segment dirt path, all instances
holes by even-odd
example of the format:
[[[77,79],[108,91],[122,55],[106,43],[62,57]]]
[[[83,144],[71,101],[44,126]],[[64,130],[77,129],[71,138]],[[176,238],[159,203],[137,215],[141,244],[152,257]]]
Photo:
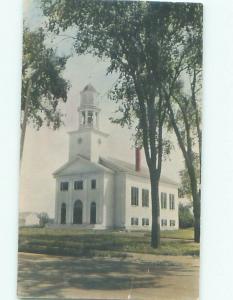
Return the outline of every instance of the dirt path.
[[[173,300],[189,300],[198,298],[199,259],[191,257],[161,256],[134,254],[130,258],[124,259],[63,257],[24,253],[19,253],[19,259],[18,282],[18,293],[19,297],[44,298],[73,299],[117,299],[162,300],[166,299]]]

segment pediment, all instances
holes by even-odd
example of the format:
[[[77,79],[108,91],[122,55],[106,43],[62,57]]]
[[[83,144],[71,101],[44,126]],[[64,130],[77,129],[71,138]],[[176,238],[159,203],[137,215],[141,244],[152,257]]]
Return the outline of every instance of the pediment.
[[[53,173],[53,174],[56,178],[56,176],[70,175],[84,173],[94,173],[100,171],[111,171],[109,170],[108,170],[97,163],[92,162],[86,159],[84,159],[80,157],[79,157],[74,160],[70,162],[68,162],[60,168]]]

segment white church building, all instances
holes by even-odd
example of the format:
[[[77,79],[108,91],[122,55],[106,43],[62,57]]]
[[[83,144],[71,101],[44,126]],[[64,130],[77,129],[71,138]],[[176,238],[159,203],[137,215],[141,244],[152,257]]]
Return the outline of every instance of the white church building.
[[[75,131],[69,132],[69,157],[67,162],[63,166],[53,173],[56,180],[55,219],[55,224],[61,226],[74,226],[88,228],[104,229],[111,228],[120,228],[130,230],[151,229],[151,202],[149,173],[147,168],[141,167],[140,163],[140,150],[136,150],[136,162],[131,164],[127,162],[109,157],[108,146],[108,135],[99,129],[100,110],[97,101],[97,92],[91,84],[88,84],[80,94],[81,98],[79,110],[79,129]],[[160,224],[162,230],[170,230],[178,229],[178,184],[169,178],[161,177],[159,188],[160,202]]]

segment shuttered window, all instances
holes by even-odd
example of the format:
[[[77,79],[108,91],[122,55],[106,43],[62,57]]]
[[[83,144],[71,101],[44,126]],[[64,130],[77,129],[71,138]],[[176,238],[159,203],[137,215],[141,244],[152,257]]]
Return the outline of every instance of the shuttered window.
[[[68,191],[68,189],[69,183],[67,182],[61,182],[60,185],[60,190],[63,191]]]
[[[166,219],[162,219],[161,222],[161,226],[167,226],[167,220]]]
[[[167,194],[163,192],[161,192],[161,209],[166,209],[167,207]]]
[[[131,225],[135,225],[138,226],[138,218],[132,217],[131,220]]]
[[[175,199],[174,194],[169,194],[169,206],[170,210],[174,210],[175,208]]]
[[[81,180],[77,181],[75,181],[74,184],[74,189],[77,190],[82,190],[83,188],[83,181]]]
[[[142,189],[142,206],[145,207],[149,207],[149,190],[145,189]]]
[[[131,187],[131,205],[138,206],[139,191],[137,187]]]
[[[149,226],[149,218],[142,218],[142,226]]]

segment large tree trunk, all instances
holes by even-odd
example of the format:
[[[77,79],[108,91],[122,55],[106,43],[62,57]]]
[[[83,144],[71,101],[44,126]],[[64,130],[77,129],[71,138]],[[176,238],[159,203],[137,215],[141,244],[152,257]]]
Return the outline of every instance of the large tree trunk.
[[[200,243],[200,191],[198,194],[197,192],[194,200],[193,198],[193,203],[194,221],[194,240],[196,243]]]
[[[160,216],[159,197],[159,193],[158,189],[159,185],[159,181],[157,176],[153,174],[150,175],[151,185],[151,189],[152,209],[152,221],[151,240],[151,247],[156,248],[158,248],[160,245]]]
[[[26,131],[27,121],[28,121],[29,103],[29,99],[31,91],[31,87],[32,83],[30,79],[28,83],[26,98],[25,97],[25,101],[23,115],[23,120],[21,126],[21,131],[20,148],[20,162],[21,164],[23,153],[24,143]]]
[[[194,241],[197,243],[201,242],[200,241],[200,212],[201,214],[200,208],[201,194],[200,190],[197,189],[197,183],[195,173],[193,166],[188,166],[188,171],[190,179],[192,194],[193,200],[193,204],[194,222]]]
[[[21,131],[20,146],[20,163],[22,160],[23,153],[24,143],[26,131],[27,119],[27,111],[24,111],[23,121],[21,125]]]

